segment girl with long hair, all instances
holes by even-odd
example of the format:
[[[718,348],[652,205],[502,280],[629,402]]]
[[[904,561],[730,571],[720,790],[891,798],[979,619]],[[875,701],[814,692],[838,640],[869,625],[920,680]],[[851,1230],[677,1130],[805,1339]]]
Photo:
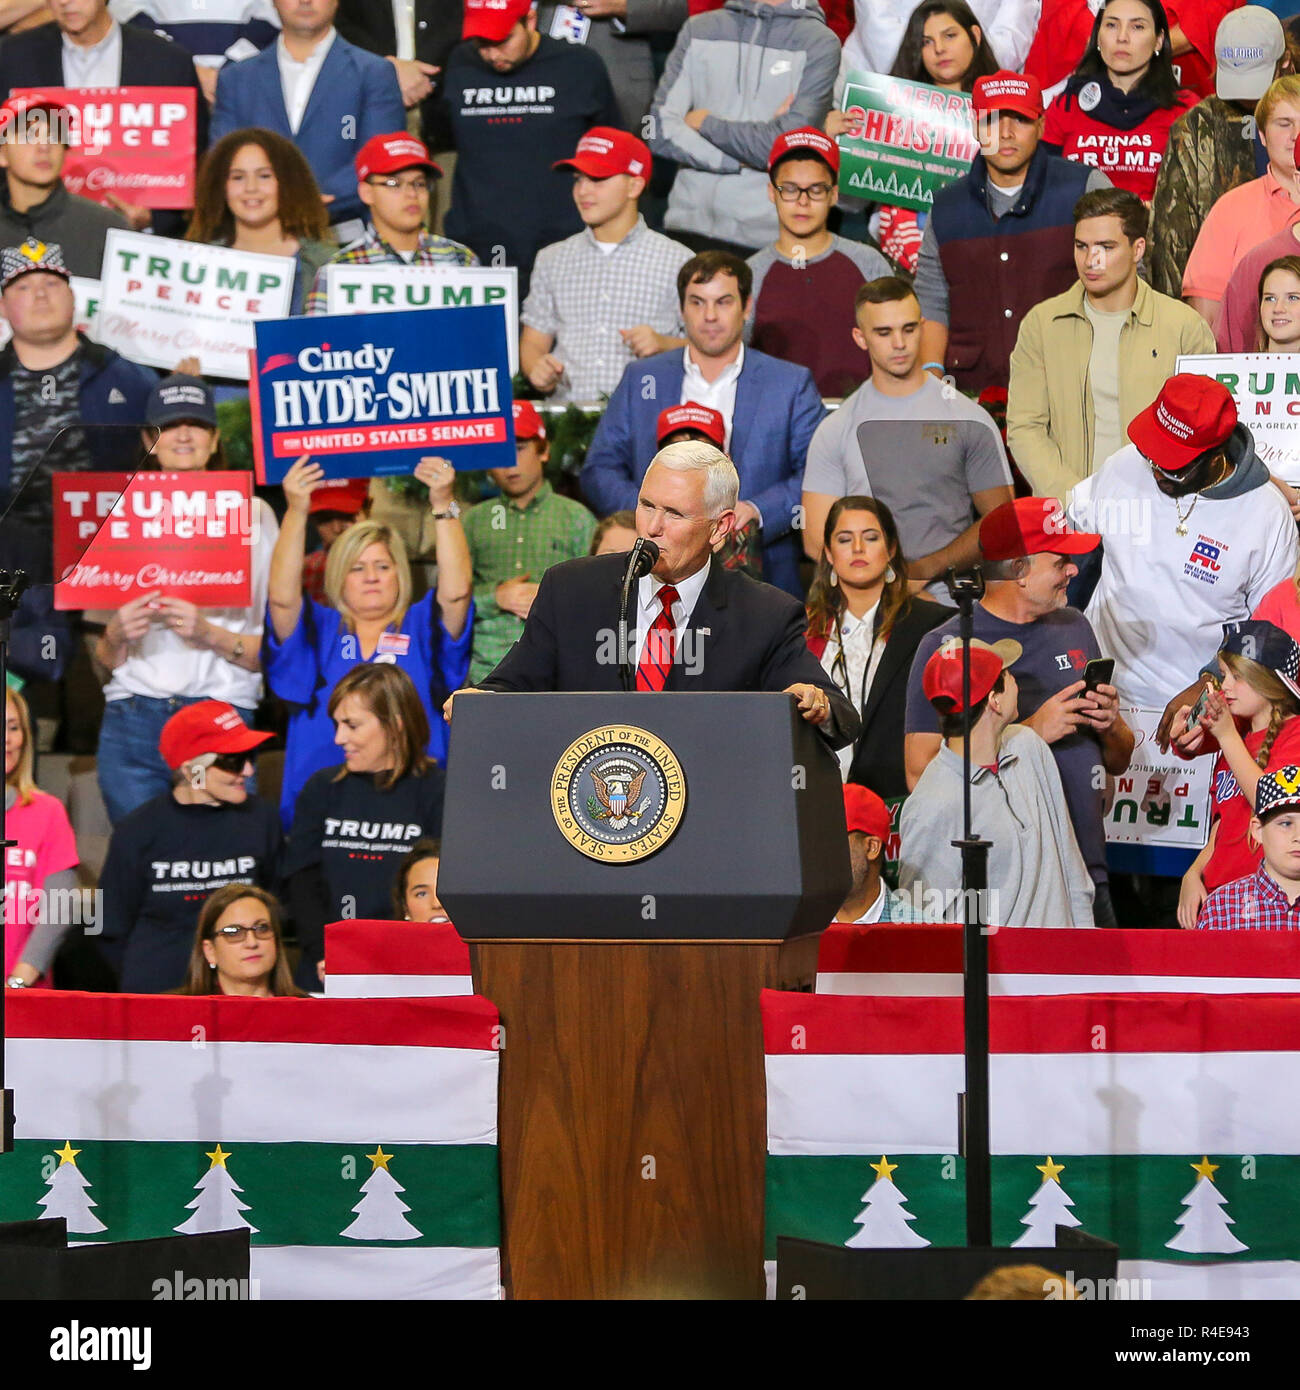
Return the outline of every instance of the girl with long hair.
[[[1179,710],[1170,729],[1174,748],[1185,758],[1216,753],[1212,783],[1212,821],[1208,842],[1184,876],[1178,906],[1179,926],[1192,928],[1210,891],[1254,871],[1261,859],[1261,847],[1248,836],[1257,785],[1264,772],[1300,762],[1300,644],[1270,622],[1248,620],[1226,635],[1218,655],[1220,678],[1218,689],[1211,689],[1199,709],[1186,705]]]
[[[868,496],[852,495],[837,499],[830,508],[823,531],[823,545],[807,600],[807,643],[830,677],[853,704],[864,724],[856,744],[839,752],[843,777],[870,787],[883,797],[903,797],[907,790],[903,758],[904,709],[908,674],[920,637],[952,615],[949,610],[925,598],[912,596],[894,519],[888,507]]]
[[[331,236],[326,208],[309,164],[297,147],[283,136],[263,128],[250,128],[229,133],[207,151],[196,174],[194,209],[185,239],[239,250],[293,258],[296,268],[290,315],[300,315],[317,271],[339,250]]]
[[[1198,101],[1195,93],[1179,87],[1173,66],[1170,27],[1161,0],[1108,0],[1096,14],[1090,38],[1078,66],[1046,113],[1042,142],[1050,151],[1100,169],[1116,187],[1128,189],[1149,203],[1152,197],[1173,121]]]
[[[200,912],[185,982],[173,993],[184,995],[237,995],[249,997],[305,997],[305,993],[293,983],[283,941],[281,907],[275,896],[260,887],[232,883],[209,894]]]
[[[1259,307],[1258,350],[1271,353],[1300,353],[1300,255],[1288,255],[1273,260],[1265,267],[1260,277],[1258,291]]]

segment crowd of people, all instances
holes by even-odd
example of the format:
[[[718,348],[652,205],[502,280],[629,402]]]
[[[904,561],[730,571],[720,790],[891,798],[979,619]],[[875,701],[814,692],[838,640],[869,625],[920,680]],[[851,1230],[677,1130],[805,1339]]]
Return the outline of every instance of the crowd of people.
[[[212,610],[159,589],[98,614],[54,611],[46,583],[29,589],[13,622],[7,728],[6,980],[15,989],[57,979],[62,926],[43,908],[88,886],[65,806],[39,788],[38,726],[75,747],[87,677],[103,689],[91,742],[112,837],[98,883],[97,961],[122,990],[290,994],[321,989],[325,924],[344,916],[446,920],[436,892],[451,698],[458,690],[545,686],[536,630],[562,651],[580,556],[626,554],[637,535],[673,539],[698,522],[707,563],[698,580],[643,589],[641,627],[684,635],[715,571],[764,581],[802,605],[806,669],[783,659],[800,712],[837,741],[855,883],[841,921],[909,920],[927,888],[959,888],[963,755],[969,752],[974,827],[993,843],[989,879],[1006,925],[1159,925],[1160,894],[1116,900],[1106,859],[1106,780],[1131,768],[1136,734],[1121,709],[1156,712],[1159,739],[1183,758],[1213,758],[1210,834],[1168,906],[1182,927],[1296,926],[1300,909],[1292,839],[1300,778],[1300,468],[1274,448],[1266,464],[1227,387],[1179,359],[1220,352],[1300,353],[1300,42],[1272,9],[1222,0],[889,0],[433,0],[49,0],[0,13],[0,303],[11,336],[0,354],[0,449],[7,557],[50,579],[54,473],[119,466],[126,446],[168,473],[228,467],[217,412],[248,385],[204,376],[196,358],[159,372],[95,342],[79,324],[73,277],[97,277],[113,228],[283,258],[292,268],[291,314],[327,312],[327,266],[514,266],[519,290],[514,466],[486,473],[472,495],[447,459],[424,458],[413,491],[331,480],[309,455],[257,498],[248,606]],[[54,88],[191,88],[197,148],[192,210],[149,210],[116,193],[94,202],[64,186],[72,126]],[[873,72],[968,100],[978,154],[923,210],[848,195],[840,164],[864,117],[841,100],[847,80]],[[579,471],[559,472],[547,434],[572,404],[600,413]],[[947,576],[978,567],[985,582],[964,652]],[[283,745],[276,809],[259,797],[255,753]]]

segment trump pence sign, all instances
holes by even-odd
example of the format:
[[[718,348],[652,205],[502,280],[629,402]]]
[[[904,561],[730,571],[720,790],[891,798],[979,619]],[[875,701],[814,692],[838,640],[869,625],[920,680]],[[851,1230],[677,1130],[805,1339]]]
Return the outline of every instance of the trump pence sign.
[[[515,466],[511,384],[504,317],[499,307],[480,306],[367,315],[309,317],[257,323],[251,394],[255,458],[260,482],[277,483],[299,456],[309,455],[331,479],[409,474],[423,456],[446,457],[459,469],[476,470]]]

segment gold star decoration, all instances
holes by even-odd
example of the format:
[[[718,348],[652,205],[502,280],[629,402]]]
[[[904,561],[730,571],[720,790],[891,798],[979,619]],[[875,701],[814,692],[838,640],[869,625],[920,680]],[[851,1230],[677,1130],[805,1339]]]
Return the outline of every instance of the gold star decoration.
[[[386,1172],[388,1163],[394,1155],[385,1153],[382,1148],[382,1145],[377,1145],[376,1153],[365,1156],[372,1162],[372,1170],[377,1169],[382,1167]]]
[[[1208,1156],[1204,1156],[1199,1164],[1190,1164],[1200,1177],[1205,1178],[1213,1182],[1213,1175],[1220,1165],[1212,1164],[1208,1161]]]
[[[892,1181],[892,1172],[900,1165],[888,1163],[887,1156],[883,1155],[879,1163],[869,1165],[877,1175],[878,1179]]]
[[[224,1151],[219,1141],[214,1152],[206,1152],[206,1156],[210,1159],[212,1168],[220,1168],[224,1169],[226,1166],[226,1159],[232,1155],[228,1152]]]
[[[1060,1183],[1059,1174],[1064,1171],[1065,1165],[1055,1163],[1051,1155],[1047,1155],[1045,1164],[1035,1165],[1042,1175],[1044,1181],[1051,1179]]]
[[[60,1159],[60,1167],[65,1163],[70,1163],[75,1166],[75,1157],[83,1150],[71,1148],[70,1141],[66,1140],[63,1148],[54,1151]]]

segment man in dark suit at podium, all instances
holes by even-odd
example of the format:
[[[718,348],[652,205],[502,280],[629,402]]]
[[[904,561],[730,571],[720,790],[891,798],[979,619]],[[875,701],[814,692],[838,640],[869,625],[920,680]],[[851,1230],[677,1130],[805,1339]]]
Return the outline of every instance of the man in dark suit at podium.
[[[858,716],[806,648],[804,609],[792,596],[715,562],[712,551],[734,528],[740,480],[729,458],[709,443],[690,441],[670,445],[655,456],[641,481],[636,514],[637,533],[659,547],[658,562],[633,586],[627,629],[638,691],[768,691],[788,693],[797,700],[800,714],[836,748],[851,743],[858,733]],[[629,556],[618,554],[579,558],[546,571],[518,642],[478,688],[496,692],[621,690],[617,637],[621,589]]]

